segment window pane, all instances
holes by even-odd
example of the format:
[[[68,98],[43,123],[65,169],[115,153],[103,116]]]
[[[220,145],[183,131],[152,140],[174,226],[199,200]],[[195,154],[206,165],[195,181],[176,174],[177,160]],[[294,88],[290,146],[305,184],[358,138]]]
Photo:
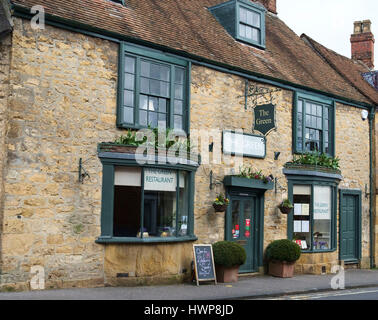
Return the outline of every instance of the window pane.
[[[158,116],[158,127],[161,128],[166,128],[167,122],[167,118],[166,114],[162,113],[159,113]]]
[[[293,239],[301,246],[302,250],[311,250],[311,225],[310,216],[311,194],[311,186],[305,185],[295,185],[293,188],[294,215],[293,218]]]
[[[314,186],[314,204],[313,217],[314,223],[313,232],[314,249],[319,250],[327,250],[331,248],[331,187],[325,186]]]
[[[233,200],[232,203],[232,238],[234,239],[238,239],[240,236],[240,224],[239,219],[240,221],[240,200]]]
[[[148,96],[144,95],[140,95],[140,101],[139,108],[142,109],[147,110],[148,104]]]
[[[140,125],[145,126],[147,126],[147,111],[144,111],[140,110],[139,113],[139,121]]]
[[[305,103],[306,107],[306,114],[311,114],[311,104],[307,102]]]
[[[179,99],[183,99],[183,87],[184,86],[177,84],[175,86],[175,98]]]
[[[242,24],[239,24],[240,30],[240,36],[245,38],[246,36],[246,26]]]
[[[150,93],[153,95],[160,95],[160,81],[156,80],[150,80]]]
[[[252,25],[256,27],[260,28],[260,15],[254,12],[253,13],[253,20]]]
[[[169,83],[164,81],[160,81],[160,95],[165,97],[169,97]]]
[[[170,81],[170,67],[161,65],[160,68],[160,80],[169,81]]]
[[[324,108],[324,117],[325,119],[329,119],[329,108]]]
[[[125,76],[125,89],[134,90],[134,76],[135,75],[131,74],[126,73]]]
[[[174,105],[174,113],[177,114],[181,115],[183,110],[183,104],[181,100],[175,100]]]
[[[167,111],[167,100],[162,98],[159,98],[159,112],[163,112],[166,113]]]
[[[240,21],[246,23],[247,23],[247,10],[243,8],[240,8]]]
[[[311,116],[306,114],[306,127],[312,126],[311,125]]]
[[[183,129],[182,126],[182,116],[179,116],[175,115],[174,118],[174,128],[177,129]]]
[[[253,28],[252,31],[252,40],[259,42],[260,42],[260,31],[257,29]]]
[[[133,107],[134,105],[134,92],[132,91],[125,90],[124,93],[124,105],[126,106]]]
[[[149,112],[148,115],[149,119],[148,120],[148,124],[152,127],[154,128],[157,127],[157,113],[153,112]]]
[[[122,186],[114,185],[114,201],[113,224],[113,232],[114,236],[125,237],[136,237],[140,231],[141,223],[140,219],[141,203],[141,186]]]
[[[177,177],[176,171],[159,169],[145,169],[144,187],[145,189],[144,200],[144,226],[149,237],[163,237],[176,236],[176,199]]]
[[[124,110],[124,122],[131,124],[135,123],[134,122],[134,110],[133,108],[125,107]]]
[[[160,65],[151,63],[150,66],[150,77],[154,79],[160,79]]]
[[[158,109],[158,98],[153,97],[149,97],[149,110],[152,111],[157,111]]]
[[[253,25],[253,12],[252,12],[248,10],[247,13],[247,24],[252,25]]]
[[[248,26],[246,26],[246,38],[251,39],[252,39],[252,28]]]
[[[312,105],[312,113],[313,115],[317,115],[317,105],[313,104]]]
[[[135,58],[129,57],[125,57],[125,72],[134,74],[135,72]]]
[[[141,64],[141,76],[146,77],[150,77],[150,63],[146,61],[143,61],[142,59]]]
[[[297,107],[297,109],[298,113],[302,113],[303,108],[303,104],[302,100],[298,100]]]
[[[149,92],[149,79],[141,77],[141,84],[140,91],[143,93],[149,94],[150,90]]]
[[[184,83],[184,73],[185,73],[184,69],[176,67],[175,70],[175,83],[182,84]]]
[[[322,106],[318,105],[317,108],[317,116],[322,117],[322,108],[323,110]]]

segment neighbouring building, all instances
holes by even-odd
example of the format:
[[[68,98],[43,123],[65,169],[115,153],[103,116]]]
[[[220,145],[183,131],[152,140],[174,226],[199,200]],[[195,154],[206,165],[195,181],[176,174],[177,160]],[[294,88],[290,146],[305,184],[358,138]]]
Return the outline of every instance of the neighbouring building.
[[[378,92],[373,88],[374,42],[369,21],[356,22],[351,40],[353,55],[351,60],[329,50],[306,35],[299,37],[277,16],[275,0],[193,0],[189,1],[121,0],[0,0],[0,7],[0,204],[0,289],[29,290],[32,278],[38,273],[45,280],[45,288],[166,283],[190,280],[193,243],[212,243],[224,239],[241,243],[247,251],[247,262],[240,269],[241,273],[265,272],[264,250],[272,240],[284,238],[296,240],[302,247],[302,255],[296,266],[296,273],[330,273],[333,266],[351,264],[360,268],[373,268],[378,254],[375,197],[375,111],[378,104]],[[150,139],[147,128],[174,129],[190,137],[193,147],[189,160],[183,161],[159,148],[141,155],[136,153],[134,132],[140,132]],[[226,212],[215,212],[212,203],[220,192],[230,199]],[[294,205],[292,212],[283,215],[277,207],[287,197]],[[319,153],[328,167],[305,165]],[[130,145],[126,147],[113,143],[121,138]]]

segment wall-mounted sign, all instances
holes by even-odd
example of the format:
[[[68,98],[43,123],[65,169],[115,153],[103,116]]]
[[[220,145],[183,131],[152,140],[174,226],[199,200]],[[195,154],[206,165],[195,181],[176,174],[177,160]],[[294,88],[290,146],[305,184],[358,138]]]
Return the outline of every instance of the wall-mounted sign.
[[[266,152],[266,140],[264,136],[260,136],[256,135],[239,133],[230,131],[223,131],[223,138],[222,143],[223,153],[228,154],[235,155],[239,155],[248,157],[259,158],[265,158]]]
[[[260,131],[263,135],[267,135],[271,130],[275,129],[276,126],[275,121],[275,106],[272,104],[267,104],[263,105],[255,106],[254,111],[254,126],[253,130]]]
[[[152,191],[176,191],[177,184],[176,175],[176,171],[171,170],[157,169],[148,169],[146,168],[144,172],[144,189]]]

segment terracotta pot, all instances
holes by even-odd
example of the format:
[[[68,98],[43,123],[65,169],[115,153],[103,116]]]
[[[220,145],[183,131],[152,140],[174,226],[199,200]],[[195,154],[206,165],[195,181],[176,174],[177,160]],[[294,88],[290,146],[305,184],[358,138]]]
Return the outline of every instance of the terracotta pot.
[[[216,212],[225,212],[227,208],[227,204],[220,205],[218,204],[213,203],[213,206]]]
[[[295,262],[290,262],[282,261],[284,262],[278,261],[269,261],[269,274],[276,277],[287,278],[292,278],[294,274]]]
[[[220,265],[215,265],[217,282],[223,283],[236,282],[238,281],[238,274],[239,268],[240,266],[227,267]]]

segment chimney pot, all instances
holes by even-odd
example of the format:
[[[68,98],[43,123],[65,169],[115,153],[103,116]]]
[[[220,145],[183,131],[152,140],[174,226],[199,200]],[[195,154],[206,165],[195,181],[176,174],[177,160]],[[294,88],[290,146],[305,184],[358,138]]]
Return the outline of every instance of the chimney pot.
[[[375,42],[373,34],[371,32],[371,20],[364,20],[362,21],[354,21],[354,32],[351,36],[350,41],[351,41],[351,45],[352,59],[361,61],[367,65],[370,69],[374,69],[374,42]]]

